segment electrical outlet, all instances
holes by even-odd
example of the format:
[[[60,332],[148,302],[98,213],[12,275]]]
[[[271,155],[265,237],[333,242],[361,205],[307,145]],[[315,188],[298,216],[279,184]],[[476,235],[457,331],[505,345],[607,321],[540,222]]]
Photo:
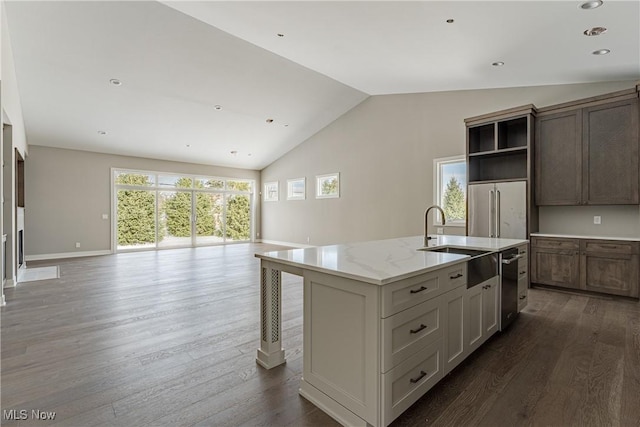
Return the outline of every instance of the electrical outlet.
[[[437,235],[438,234],[443,234],[443,228],[441,227],[440,227],[436,228]]]
[[[594,224],[599,225],[601,224],[601,216],[594,216]]]
[[[109,217],[108,214],[102,214],[102,219],[104,220],[108,220]]]
[[[81,243],[80,242],[76,242],[75,245],[76,248],[80,248],[81,247]]]

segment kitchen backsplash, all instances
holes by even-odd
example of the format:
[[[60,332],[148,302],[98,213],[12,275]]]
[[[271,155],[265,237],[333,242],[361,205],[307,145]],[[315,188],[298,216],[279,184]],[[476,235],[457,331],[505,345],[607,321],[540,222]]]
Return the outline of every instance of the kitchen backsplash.
[[[618,206],[551,206],[539,207],[539,233],[572,234],[589,236],[640,237],[640,206],[634,205],[622,205]],[[600,216],[600,224],[594,224],[595,216]]]

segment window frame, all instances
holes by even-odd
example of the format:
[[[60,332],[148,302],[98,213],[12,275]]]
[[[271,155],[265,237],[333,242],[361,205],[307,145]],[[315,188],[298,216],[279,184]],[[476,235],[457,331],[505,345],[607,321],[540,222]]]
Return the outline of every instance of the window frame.
[[[468,185],[468,173],[465,155],[460,155],[454,156],[440,158],[433,159],[434,168],[433,177],[434,186],[433,190],[434,200],[434,204],[442,207],[443,203],[442,198],[445,194],[442,194],[442,166],[455,163],[461,163],[465,164],[465,182],[461,183],[465,194],[465,205],[467,202],[467,195],[466,188]],[[462,220],[447,220],[445,226],[458,227],[466,227],[467,221],[467,216]],[[437,226],[442,224],[440,211],[434,210],[436,214],[433,217],[433,225]]]
[[[340,198],[340,174],[338,171],[337,173],[333,173],[320,175],[316,175],[316,199]],[[336,193],[332,194],[322,194],[321,190],[322,186],[322,182],[328,178],[335,178],[337,182]]]
[[[301,178],[295,178],[287,180],[287,200],[306,200],[306,177]],[[302,183],[302,190],[303,188],[302,194],[294,194],[293,190],[295,183]]]
[[[279,201],[279,181],[272,181],[268,182],[265,182],[263,186],[263,201],[266,202],[272,202]],[[271,197],[270,196],[270,189],[269,191],[270,186],[276,187],[275,188],[275,196]]]

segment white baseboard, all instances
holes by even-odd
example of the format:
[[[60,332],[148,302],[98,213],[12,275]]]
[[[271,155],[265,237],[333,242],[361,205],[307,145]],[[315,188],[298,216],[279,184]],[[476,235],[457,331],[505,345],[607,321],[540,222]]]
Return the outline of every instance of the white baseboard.
[[[1,297],[0,306],[5,306],[6,304],[6,302],[4,294],[2,294]]]
[[[46,260],[57,259],[70,258],[95,256],[110,255],[113,253],[109,250],[102,250],[98,251],[88,251],[76,252],[54,253],[50,254],[28,255],[25,257],[26,261],[31,261]]]
[[[311,248],[315,246],[311,245],[307,245],[296,243],[279,241],[269,240],[260,240],[261,243],[277,245],[293,247],[294,248],[303,248],[301,249],[307,248]]]
[[[11,279],[6,279],[6,280],[3,287],[6,288],[15,288],[16,286],[17,280],[15,276]]]

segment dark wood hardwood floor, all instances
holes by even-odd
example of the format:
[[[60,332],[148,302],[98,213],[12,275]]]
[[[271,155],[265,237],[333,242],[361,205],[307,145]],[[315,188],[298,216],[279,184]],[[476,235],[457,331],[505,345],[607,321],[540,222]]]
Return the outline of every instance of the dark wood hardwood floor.
[[[331,418],[297,394],[302,367],[302,278],[283,275],[283,338],[288,363],[269,371],[254,363],[259,341],[259,262],[252,254],[278,248],[267,244],[240,244],[226,246],[131,253],[89,258],[27,263],[31,266],[60,265],[60,279],[26,283],[5,291],[8,303],[1,313],[1,396],[3,425],[130,426],[337,426]],[[531,289],[528,306],[508,330],[493,337],[394,422],[392,426],[640,426],[640,304],[636,301]],[[53,421],[33,419],[31,410],[57,414]]]

